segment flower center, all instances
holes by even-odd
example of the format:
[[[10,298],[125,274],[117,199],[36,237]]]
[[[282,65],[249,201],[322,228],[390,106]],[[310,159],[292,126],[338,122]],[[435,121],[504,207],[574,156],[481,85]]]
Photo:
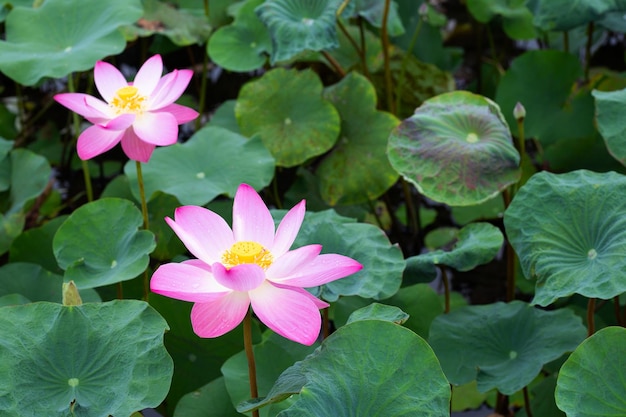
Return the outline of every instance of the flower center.
[[[239,241],[232,245],[233,246],[222,255],[222,262],[228,269],[241,264],[258,264],[261,268],[266,269],[273,263],[273,255],[259,243],[252,241]]]
[[[131,86],[126,86],[117,90],[115,97],[112,100],[110,104],[116,108],[118,114],[125,113],[140,113],[143,109],[143,107],[146,97],[139,95],[137,87]]]

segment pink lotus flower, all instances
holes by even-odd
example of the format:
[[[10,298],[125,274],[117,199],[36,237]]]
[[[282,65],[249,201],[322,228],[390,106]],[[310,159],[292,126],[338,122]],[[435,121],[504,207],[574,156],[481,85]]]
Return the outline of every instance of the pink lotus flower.
[[[122,148],[129,158],[136,161],[147,162],[156,146],[166,146],[176,143],[178,136],[178,125],[195,119],[199,114],[190,108],[173,103],[183,94],[193,74],[191,70],[176,70],[162,77],[163,65],[160,55],[155,55],[146,61],[137,73],[133,83],[128,83],[120,72],[112,65],[102,61],[96,63],[94,71],[95,84],[105,102],[89,95],[78,93],[55,94],[54,100],[85,118],[94,125],[82,132],[78,139],[77,150],[79,157],[84,160],[92,158],[112,148],[121,141]]]
[[[191,253],[198,258],[179,263],[171,263],[160,266],[154,273],[151,280],[151,290],[156,293],[181,300],[195,302],[191,314],[192,326],[197,336],[211,338],[223,335],[242,322],[250,306],[261,321],[276,333],[301,344],[312,345],[320,332],[321,318],[318,310],[329,306],[302,288],[318,286],[344,277],[362,269],[362,265],[351,258],[335,254],[320,254],[321,245],[310,245],[289,251],[297,235],[305,215],[305,201],[300,202],[286,214],[276,231],[271,214],[258,194],[249,185],[243,184],[238,188],[234,201],[232,230],[220,216],[202,207],[184,206],[175,210],[175,220],[165,219]]]

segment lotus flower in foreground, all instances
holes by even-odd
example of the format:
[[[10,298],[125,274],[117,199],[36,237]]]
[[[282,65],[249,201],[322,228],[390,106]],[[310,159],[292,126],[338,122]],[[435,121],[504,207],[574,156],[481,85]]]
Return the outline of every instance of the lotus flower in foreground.
[[[175,144],[178,138],[178,125],[195,119],[199,114],[194,110],[174,103],[182,94],[187,87],[193,74],[191,70],[176,70],[162,77],[163,65],[160,55],[155,55],[146,61],[140,69],[132,83],[127,82],[122,73],[112,65],[102,61],[96,63],[94,71],[94,80],[97,88],[104,101],[83,93],[65,93],[55,95],[54,100],[85,118],[94,125],[82,132],[78,139],[77,150],[79,157],[84,160],[92,158],[107,151],[120,142],[125,153],[133,161],[147,162],[156,146],[165,146]]]
[[[234,201],[232,230],[220,216],[202,207],[184,206],[175,210],[175,220],[166,217],[166,221],[196,258],[180,263],[170,263],[160,266],[154,273],[151,280],[151,291],[165,296],[195,303],[191,313],[192,326],[197,335],[208,338],[221,336],[236,327],[244,318],[250,306],[261,321],[276,333],[301,344],[312,345],[319,335],[321,320],[318,309],[329,306],[303,289],[318,286],[344,277],[360,270],[363,265],[348,257],[336,254],[321,254],[321,245],[311,245],[289,250],[297,235],[305,215],[305,201],[300,202],[287,213],[276,230],[272,216],[260,197],[251,186],[243,184],[238,188]]]

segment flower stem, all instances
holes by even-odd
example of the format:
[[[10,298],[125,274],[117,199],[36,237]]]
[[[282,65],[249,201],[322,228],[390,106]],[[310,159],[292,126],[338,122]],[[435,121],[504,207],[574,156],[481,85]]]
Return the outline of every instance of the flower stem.
[[[135,160],[136,164],[136,170],[140,196],[142,213],[143,219],[143,227],[145,230],[149,230],[149,220],[147,204],[145,196],[145,192],[142,171],[142,167],[141,162]],[[149,294],[149,278],[148,269],[144,270],[143,284],[144,288],[144,300],[147,301]]]
[[[86,160],[81,160],[84,179],[87,197],[88,202],[93,202],[93,192],[90,174],[88,164]],[[77,140],[80,128],[80,121],[77,113],[73,112],[72,113],[74,129],[73,130],[75,134],[72,142],[76,142]],[[75,93],[75,90],[73,78],[73,74],[68,74],[68,91],[71,93]]]
[[[247,358],[249,375],[250,390],[251,398],[257,398],[258,394],[255,362],[252,341],[252,314],[250,309],[249,309],[243,321],[243,328],[244,346]],[[259,417],[258,409],[251,412],[253,417]]]

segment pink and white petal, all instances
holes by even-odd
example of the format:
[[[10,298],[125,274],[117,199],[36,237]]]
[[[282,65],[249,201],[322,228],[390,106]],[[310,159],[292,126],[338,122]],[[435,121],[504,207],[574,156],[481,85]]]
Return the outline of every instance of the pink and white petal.
[[[244,292],[253,290],[259,287],[265,280],[265,274],[262,268],[255,264],[241,264],[228,269],[226,269],[221,263],[217,262],[211,265],[213,275],[218,283],[235,291],[240,291]]]
[[[159,54],[153,56],[146,61],[144,63],[138,71],[133,82],[133,86],[137,88],[140,95],[148,97],[153,93],[161,78],[163,70],[163,65],[161,57]]]
[[[104,106],[109,107],[106,103],[102,102],[96,98],[82,93],[62,93],[54,96],[55,101],[74,112],[88,119],[95,118],[111,119],[110,112],[103,112],[103,107],[100,106],[97,108],[89,104],[95,104],[95,102],[100,102]]]
[[[270,249],[275,256],[280,256],[288,251],[298,234],[304,218],[306,210],[305,201],[303,200],[291,209],[282,219],[276,231],[273,245]]]
[[[92,125],[80,134],[77,143],[77,152],[80,159],[84,160],[88,160],[109,150],[119,143],[124,134],[125,131],[109,130],[97,125]]]
[[[182,261],[183,264],[187,264],[195,267],[203,269],[212,274],[212,270],[211,266],[199,259],[191,258],[193,259],[189,259]]]
[[[187,87],[193,75],[193,71],[189,70],[174,70],[174,71],[164,76],[159,83],[152,94],[148,105],[150,110],[157,110],[169,105],[179,99]]]
[[[142,141],[134,132],[132,128],[130,128],[125,131],[121,141],[122,149],[129,159],[145,163],[148,162],[156,146]]]
[[[135,114],[130,113],[126,114],[122,114],[118,116],[113,119],[106,122],[102,127],[108,130],[123,131],[127,129],[132,125],[136,118]]]
[[[272,330],[282,336],[296,342],[306,345],[311,345],[316,341],[320,331],[321,323],[321,317],[317,306],[310,298],[300,292],[285,288],[278,288],[267,281],[258,288],[249,292],[252,308],[259,319]]]
[[[232,292],[221,298],[207,303],[196,303],[192,308],[191,315],[191,319],[193,330],[199,337],[208,338],[218,337],[228,332],[238,326],[243,320],[248,311],[250,301],[247,293],[243,292]]]
[[[294,274],[288,277],[278,278],[273,278],[272,281],[284,285],[299,287],[313,287],[325,284],[360,271],[363,267],[360,263],[346,256],[335,254],[321,254],[310,263],[304,266]]]
[[[93,113],[88,116],[85,116],[86,119],[95,124],[103,124],[117,116],[116,111],[107,103],[94,97],[88,95],[84,97],[85,99],[85,106]]]
[[[316,297],[303,288],[295,287],[284,286],[279,284],[274,283],[273,285],[279,288],[285,288],[299,293],[307,297],[315,304],[318,309],[328,308],[331,305]]]
[[[176,143],[178,138],[178,125],[174,116],[169,113],[162,113],[146,112],[137,117],[133,125],[134,132],[144,142],[160,146],[167,146]]]
[[[103,61],[98,61],[95,66],[94,71],[94,81],[100,94],[107,103],[110,103],[115,96],[118,90],[128,85],[127,81],[121,72],[115,66]]]
[[[232,231],[224,219],[215,213],[205,208],[196,206],[183,206],[175,209],[175,221],[167,217],[165,220],[193,255],[209,265],[221,261],[221,257],[223,252],[231,247],[235,242]]]
[[[184,106],[173,103],[158,110],[160,113],[165,112],[172,114],[176,118],[178,125],[183,124],[193,120],[197,118],[199,114],[198,112],[189,107]]]
[[[274,278],[284,278],[292,275],[297,274],[298,270],[313,261],[321,252],[322,246],[317,244],[313,245],[308,245],[288,252],[276,259],[266,271],[267,280],[274,281]]]
[[[267,207],[261,198],[253,188],[246,184],[241,184],[238,188],[234,199],[233,208],[233,231],[236,241],[252,241],[257,242],[266,248],[271,248],[274,240],[274,232],[275,228],[273,219]]]
[[[220,285],[208,271],[188,264],[180,263],[169,263],[160,266],[153,274],[150,283],[150,288],[152,292],[175,299],[192,302],[210,302],[227,295],[231,290]]]

